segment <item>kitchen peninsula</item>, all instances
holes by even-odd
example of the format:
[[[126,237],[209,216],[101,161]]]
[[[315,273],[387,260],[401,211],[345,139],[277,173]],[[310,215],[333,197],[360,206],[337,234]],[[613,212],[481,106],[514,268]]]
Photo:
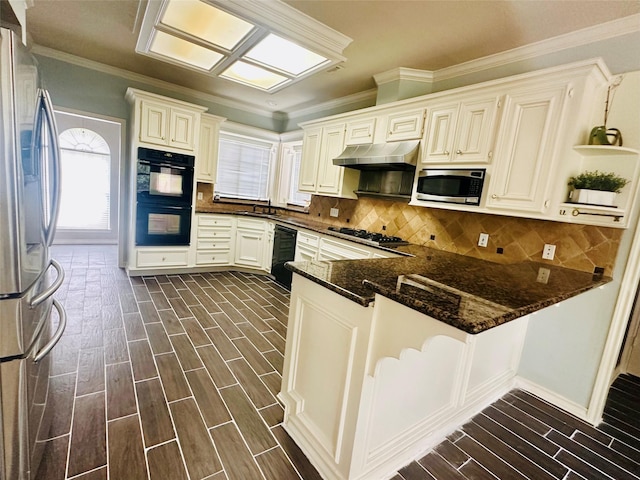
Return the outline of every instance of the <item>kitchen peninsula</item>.
[[[400,467],[417,458],[467,419],[513,387],[530,315],[538,310],[609,282],[610,278],[534,262],[504,265],[423,247],[409,246],[413,257],[287,263],[287,267],[294,272],[281,397],[285,407],[284,427],[326,479],[388,479]]]

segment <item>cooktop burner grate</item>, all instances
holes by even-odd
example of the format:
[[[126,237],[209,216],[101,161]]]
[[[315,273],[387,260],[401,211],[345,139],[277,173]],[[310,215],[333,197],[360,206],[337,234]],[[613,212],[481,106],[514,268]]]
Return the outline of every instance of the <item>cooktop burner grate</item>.
[[[329,227],[329,230],[348,236],[350,236],[366,240],[377,245],[388,246],[394,246],[407,245],[408,243],[399,237],[393,236],[389,236],[379,233],[373,232],[369,232],[363,229],[357,229],[345,227]]]

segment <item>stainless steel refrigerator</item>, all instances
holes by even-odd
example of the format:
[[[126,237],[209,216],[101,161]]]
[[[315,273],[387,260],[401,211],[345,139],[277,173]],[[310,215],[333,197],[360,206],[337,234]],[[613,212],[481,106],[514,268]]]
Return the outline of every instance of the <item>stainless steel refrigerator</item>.
[[[66,324],[64,309],[52,296],[63,282],[64,272],[60,265],[50,257],[50,248],[55,231],[59,199],[59,156],[55,123],[48,93],[41,86],[36,61],[12,31],[2,27],[0,31],[0,344],[0,480],[35,479],[50,423],[46,405],[48,396],[50,352],[62,335]],[[55,333],[52,325],[57,317]],[[58,311],[52,315],[52,307]]]

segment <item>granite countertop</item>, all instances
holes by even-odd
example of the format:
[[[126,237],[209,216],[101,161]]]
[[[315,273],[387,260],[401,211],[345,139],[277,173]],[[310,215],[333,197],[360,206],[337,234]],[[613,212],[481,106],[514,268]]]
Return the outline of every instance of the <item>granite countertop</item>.
[[[611,281],[610,277],[595,277],[589,273],[533,262],[505,265],[424,247],[416,247],[422,249],[423,255],[414,257],[318,262],[287,262],[287,268],[324,286],[364,306],[372,302],[376,293],[472,334],[476,334],[546,307]],[[549,270],[547,284],[537,281],[540,267]]]
[[[506,265],[416,245],[411,244],[392,248],[375,247],[403,255],[402,257],[389,258],[330,261],[288,262],[285,267],[363,306],[370,305],[377,293],[469,333],[476,334],[559,302],[609,282],[611,278],[536,262],[526,262]],[[196,213],[230,214],[263,218],[372,246],[369,242],[328,230],[329,225],[309,219],[278,214],[272,215],[249,211],[221,211],[215,208],[199,208]],[[545,284],[537,280],[541,268],[549,270],[548,279]]]

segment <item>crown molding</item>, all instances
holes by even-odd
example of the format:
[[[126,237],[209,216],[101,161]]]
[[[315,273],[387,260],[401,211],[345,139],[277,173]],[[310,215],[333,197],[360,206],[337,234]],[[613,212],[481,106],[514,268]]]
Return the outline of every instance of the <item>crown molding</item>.
[[[210,94],[197,90],[176,85],[172,83],[104,64],[81,57],[38,45],[35,43],[30,51],[34,54],[58,60],[67,63],[92,70],[122,78],[134,82],[138,82],[191,97],[203,101],[254,114],[271,118],[275,118],[279,115],[271,111],[265,109],[261,109],[249,104]]]
[[[513,63],[555,53],[559,51],[583,46],[592,43],[605,40],[640,31],[640,14],[635,14],[626,17],[572,32],[527,45],[484,57],[434,71],[435,81],[441,81],[500,67]]]
[[[403,80],[426,83],[433,83],[434,79],[434,72],[432,71],[414,69],[402,67],[398,67],[379,74],[374,75],[374,80],[378,86],[390,82]]]
[[[316,113],[320,113],[327,110],[334,109],[347,106],[351,104],[374,100],[374,104],[377,97],[377,89],[373,89],[367,90],[315,105],[290,112],[287,115],[288,118],[295,118],[310,115]]]

